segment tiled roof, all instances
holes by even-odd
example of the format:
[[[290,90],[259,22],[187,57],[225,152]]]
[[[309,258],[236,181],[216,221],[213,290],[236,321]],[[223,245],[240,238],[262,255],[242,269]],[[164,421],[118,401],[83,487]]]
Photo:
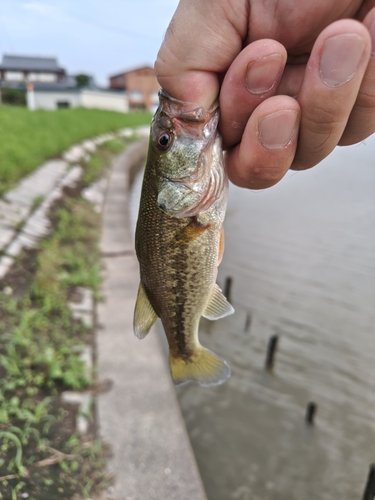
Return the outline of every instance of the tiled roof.
[[[135,67],[118,73],[109,75],[109,78],[113,78],[137,71],[145,69],[149,69],[153,71],[154,73],[154,70],[152,66],[145,65],[143,66]]]
[[[58,66],[58,62],[56,58],[50,57],[35,57],[29,56],[7,55],[3,55],[3,60],[1,65],[0,63],[0,69],[7,70],[15,70],[36,71],[40,71],[57,72],[64,71],[64,69]]]

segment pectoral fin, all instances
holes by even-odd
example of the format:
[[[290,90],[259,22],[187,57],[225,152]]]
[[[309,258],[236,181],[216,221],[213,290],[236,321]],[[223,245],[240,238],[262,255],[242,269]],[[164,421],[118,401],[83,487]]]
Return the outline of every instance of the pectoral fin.
[[[233,313],[234,313],[234,309],[230,303],[227,300],[220,289],[216,283],[215,285],[205,310],[203,314],[204,317],[211,320],[216,320],[224,317]]]
[[[219,266],[222,260],[224,252],[225,241],[224,230],[224,225],[221,230],[220,237],[218,255],[218,261],[217,265]]]
[[[141,281],[139,288],[135,307],[133,325],[134,333],[139,339],[143,339],[148,333],[150,329],[155,322],[157,318],[157,316],[146,294],[146,293],[143,285]]]
[[[189,224],[186,225],[176,236],[170,246],[175,247],[180,247],[189,244],[195,240],[205,232],[209,226],[201,223],[196,218],[192,218]]]

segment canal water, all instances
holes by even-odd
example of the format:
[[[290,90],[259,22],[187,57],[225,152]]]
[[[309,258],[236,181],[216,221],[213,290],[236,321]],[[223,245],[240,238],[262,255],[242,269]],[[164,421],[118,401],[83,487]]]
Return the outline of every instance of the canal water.
[[[232,368],[232,376],[226,384],[212,388],[203,388],[192,384],[177,388],[177,394],[209,500],[361,500],[370,463],[375,461],[375,148],[375,135],[364,143],[336,150],[318,166],[306,172],[291,172],[277,185],[267,190],[254,192],[231,186],[225,226],[226,246],[224,258],[219,270],[218,283],[223,289],[226,277],[233,277],[232,302],[236,313],[215,323],[202,319],[200,331],[201,343],[224,357]],[[279,345],[273,373],[266,372],[264,367],[269,337],[279,335]],[[307,426],[304,420],[308,402],[316,402],[317,410],[314,426]],[[133,213],[135,213],[140,187],[139,178],[133,188]]]

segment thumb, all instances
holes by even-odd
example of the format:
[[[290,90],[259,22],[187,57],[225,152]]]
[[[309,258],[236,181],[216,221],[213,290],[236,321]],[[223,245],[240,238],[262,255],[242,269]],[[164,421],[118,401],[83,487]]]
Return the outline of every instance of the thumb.
[[[206,108],[210,107],[219,94],[219,82],[220,74],[224,73],[241,50],[242,40],[246,36],[247,22],[246,0],[238,3],[234,14],[228,0],[181,0],[168,28],[163,42],[158,53],[155,65],[156,76],[162,88],[175,98],[185,101],[194,102]],[[230,17],[230,12],[233,16],[233,23]]]

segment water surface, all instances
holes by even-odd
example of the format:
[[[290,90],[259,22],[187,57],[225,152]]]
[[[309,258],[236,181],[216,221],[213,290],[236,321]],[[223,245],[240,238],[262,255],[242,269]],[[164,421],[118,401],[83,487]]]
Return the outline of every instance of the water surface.
[[[226,222],[226,250],[217,281],[223,288],[226,276],[233,277],[232,302],[236,311],[233,316],[214,322],[202,319],[200,333],[201,343],[224,357],[232,367],[232,376],[224,386],[209,389],[189,384],[177,389],[178,396],[209,500],[361,500],[369,464],[375,461],[375,257],[375,135],[365,143],[347,148],[337,148],[332,155],[318,166],[306,172],[291,172],[275,187],[257,192],[231,187]],[[272,334],[279,334],[280,338],[274,373],[270,374],[263,370],[268,341]],[[318,406],[315,427],[306,426],[304,420],[306,405],[313,400]],[[250,327],[245,332],[245,324],[250,321]],[[139,190],[139,180],[133,191]]]

